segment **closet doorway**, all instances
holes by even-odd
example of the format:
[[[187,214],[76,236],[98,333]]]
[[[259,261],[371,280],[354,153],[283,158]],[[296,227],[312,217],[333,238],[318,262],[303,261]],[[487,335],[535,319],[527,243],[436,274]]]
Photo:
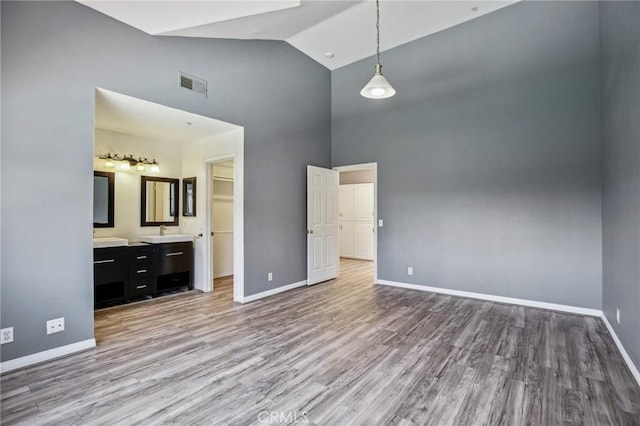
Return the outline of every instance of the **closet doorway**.
[[[211,232],[213,251],[213,261],[214,280],[220,278],[233,276],[233,222],[234,200],[234,163],[232,159],[227,161],[220,162],[212,164],[213,172],[213,183],[211,228]]]
[[[244,303],[244,294],[243,289],[240,285],[243,281],[243,253],[237,249],[242,246],[243,211],[242,206],[242,188],[239,184],[241,179],[242,167],[237,155],[230,155],[224,157],[208,160],[207,187],[208,187],[207,228],[209,235],[209,253],[207,262],[210,264],[209,275],[212,290],[222,296],[230,296],[235,302]]]
[[[334,167],[339,173],[339,251],[341,259],[354,259],[374,262],[374,278],[377,278],[377,187],[377,163],[370,163],[350,166]]]

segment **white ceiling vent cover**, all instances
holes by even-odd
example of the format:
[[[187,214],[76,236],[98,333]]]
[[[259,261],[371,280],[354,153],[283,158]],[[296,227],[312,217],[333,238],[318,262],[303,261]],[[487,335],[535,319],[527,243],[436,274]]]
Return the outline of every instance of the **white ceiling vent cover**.
[[[179,74],[179,83],[180,87],[184,88],[191,91],[202,94],[206,97],[207,95],[207,83],[206,81],[189,75],[181,72]]]

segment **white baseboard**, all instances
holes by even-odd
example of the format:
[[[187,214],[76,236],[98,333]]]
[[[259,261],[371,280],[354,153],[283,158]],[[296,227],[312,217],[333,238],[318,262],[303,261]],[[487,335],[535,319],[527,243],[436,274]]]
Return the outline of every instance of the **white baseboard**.
[[[251,302],[267,297],[274,295],[307,285],[307,280],[303,280],[298,282],[283,286],[275,288],[270,290],[244,297],[240,303],[247,303]]]
[[[36,353],[22,357],[10,360],[0,363],[0,372],[3,373],[23,368],[46,361],[65,356],[88,349],[92,348],[96,346],[96,342],[94,338],[67,345]]]
[[[540,308],[564,312],[600,317],[602,316],[602,311],[595,309],[578,307],[567,305],[536,301],[478,293],[434,287],[383,280],[378,279],[377,283],[383,285],[415,290],[445,294],[450,295],[511,304]]]
[[[233,275],[233,271],[228,272],[216,273],[214,275],[214,279],[216,278],[220,278],[224,277],[231,276]]]
[[[626,351],[622,343],[618,337],[603,311],[601,316],[619,351],[636,381],[640,386],[640,372]]]

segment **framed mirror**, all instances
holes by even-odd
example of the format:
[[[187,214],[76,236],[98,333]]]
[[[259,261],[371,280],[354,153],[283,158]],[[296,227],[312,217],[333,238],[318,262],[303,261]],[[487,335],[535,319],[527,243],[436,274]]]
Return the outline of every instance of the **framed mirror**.
[[[94,171],[93,196],[93,228],[99,228],[114,227],[114,211],[115,189],[115,173],[107,172]]]
[[[166,225],[177,226],[179,222],[179,179],[157,177],[151,176],[141,176],[141,226],[155,226]]]
[[[196,216],[196,177],[191,177],[189,178],[183,178],[183,216]]]

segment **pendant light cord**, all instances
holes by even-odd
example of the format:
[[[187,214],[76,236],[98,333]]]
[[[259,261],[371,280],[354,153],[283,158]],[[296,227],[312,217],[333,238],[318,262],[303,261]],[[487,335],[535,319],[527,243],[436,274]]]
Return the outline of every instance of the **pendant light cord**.
[[[380,21],[379,4],[379,0],[376,0],[376,22],[377,42],[377,63],[380,64]]]
[[[363,97],[373,99],[385,99],[394,96],[396,93],[395,89],[391,86],[382,73],[382,66],[380,62],[380,7],[379,9],[380,0],[376,0],[376,52],[377,62],[375,66],[375,71],[373,76],[369,82],[360,92]]]

